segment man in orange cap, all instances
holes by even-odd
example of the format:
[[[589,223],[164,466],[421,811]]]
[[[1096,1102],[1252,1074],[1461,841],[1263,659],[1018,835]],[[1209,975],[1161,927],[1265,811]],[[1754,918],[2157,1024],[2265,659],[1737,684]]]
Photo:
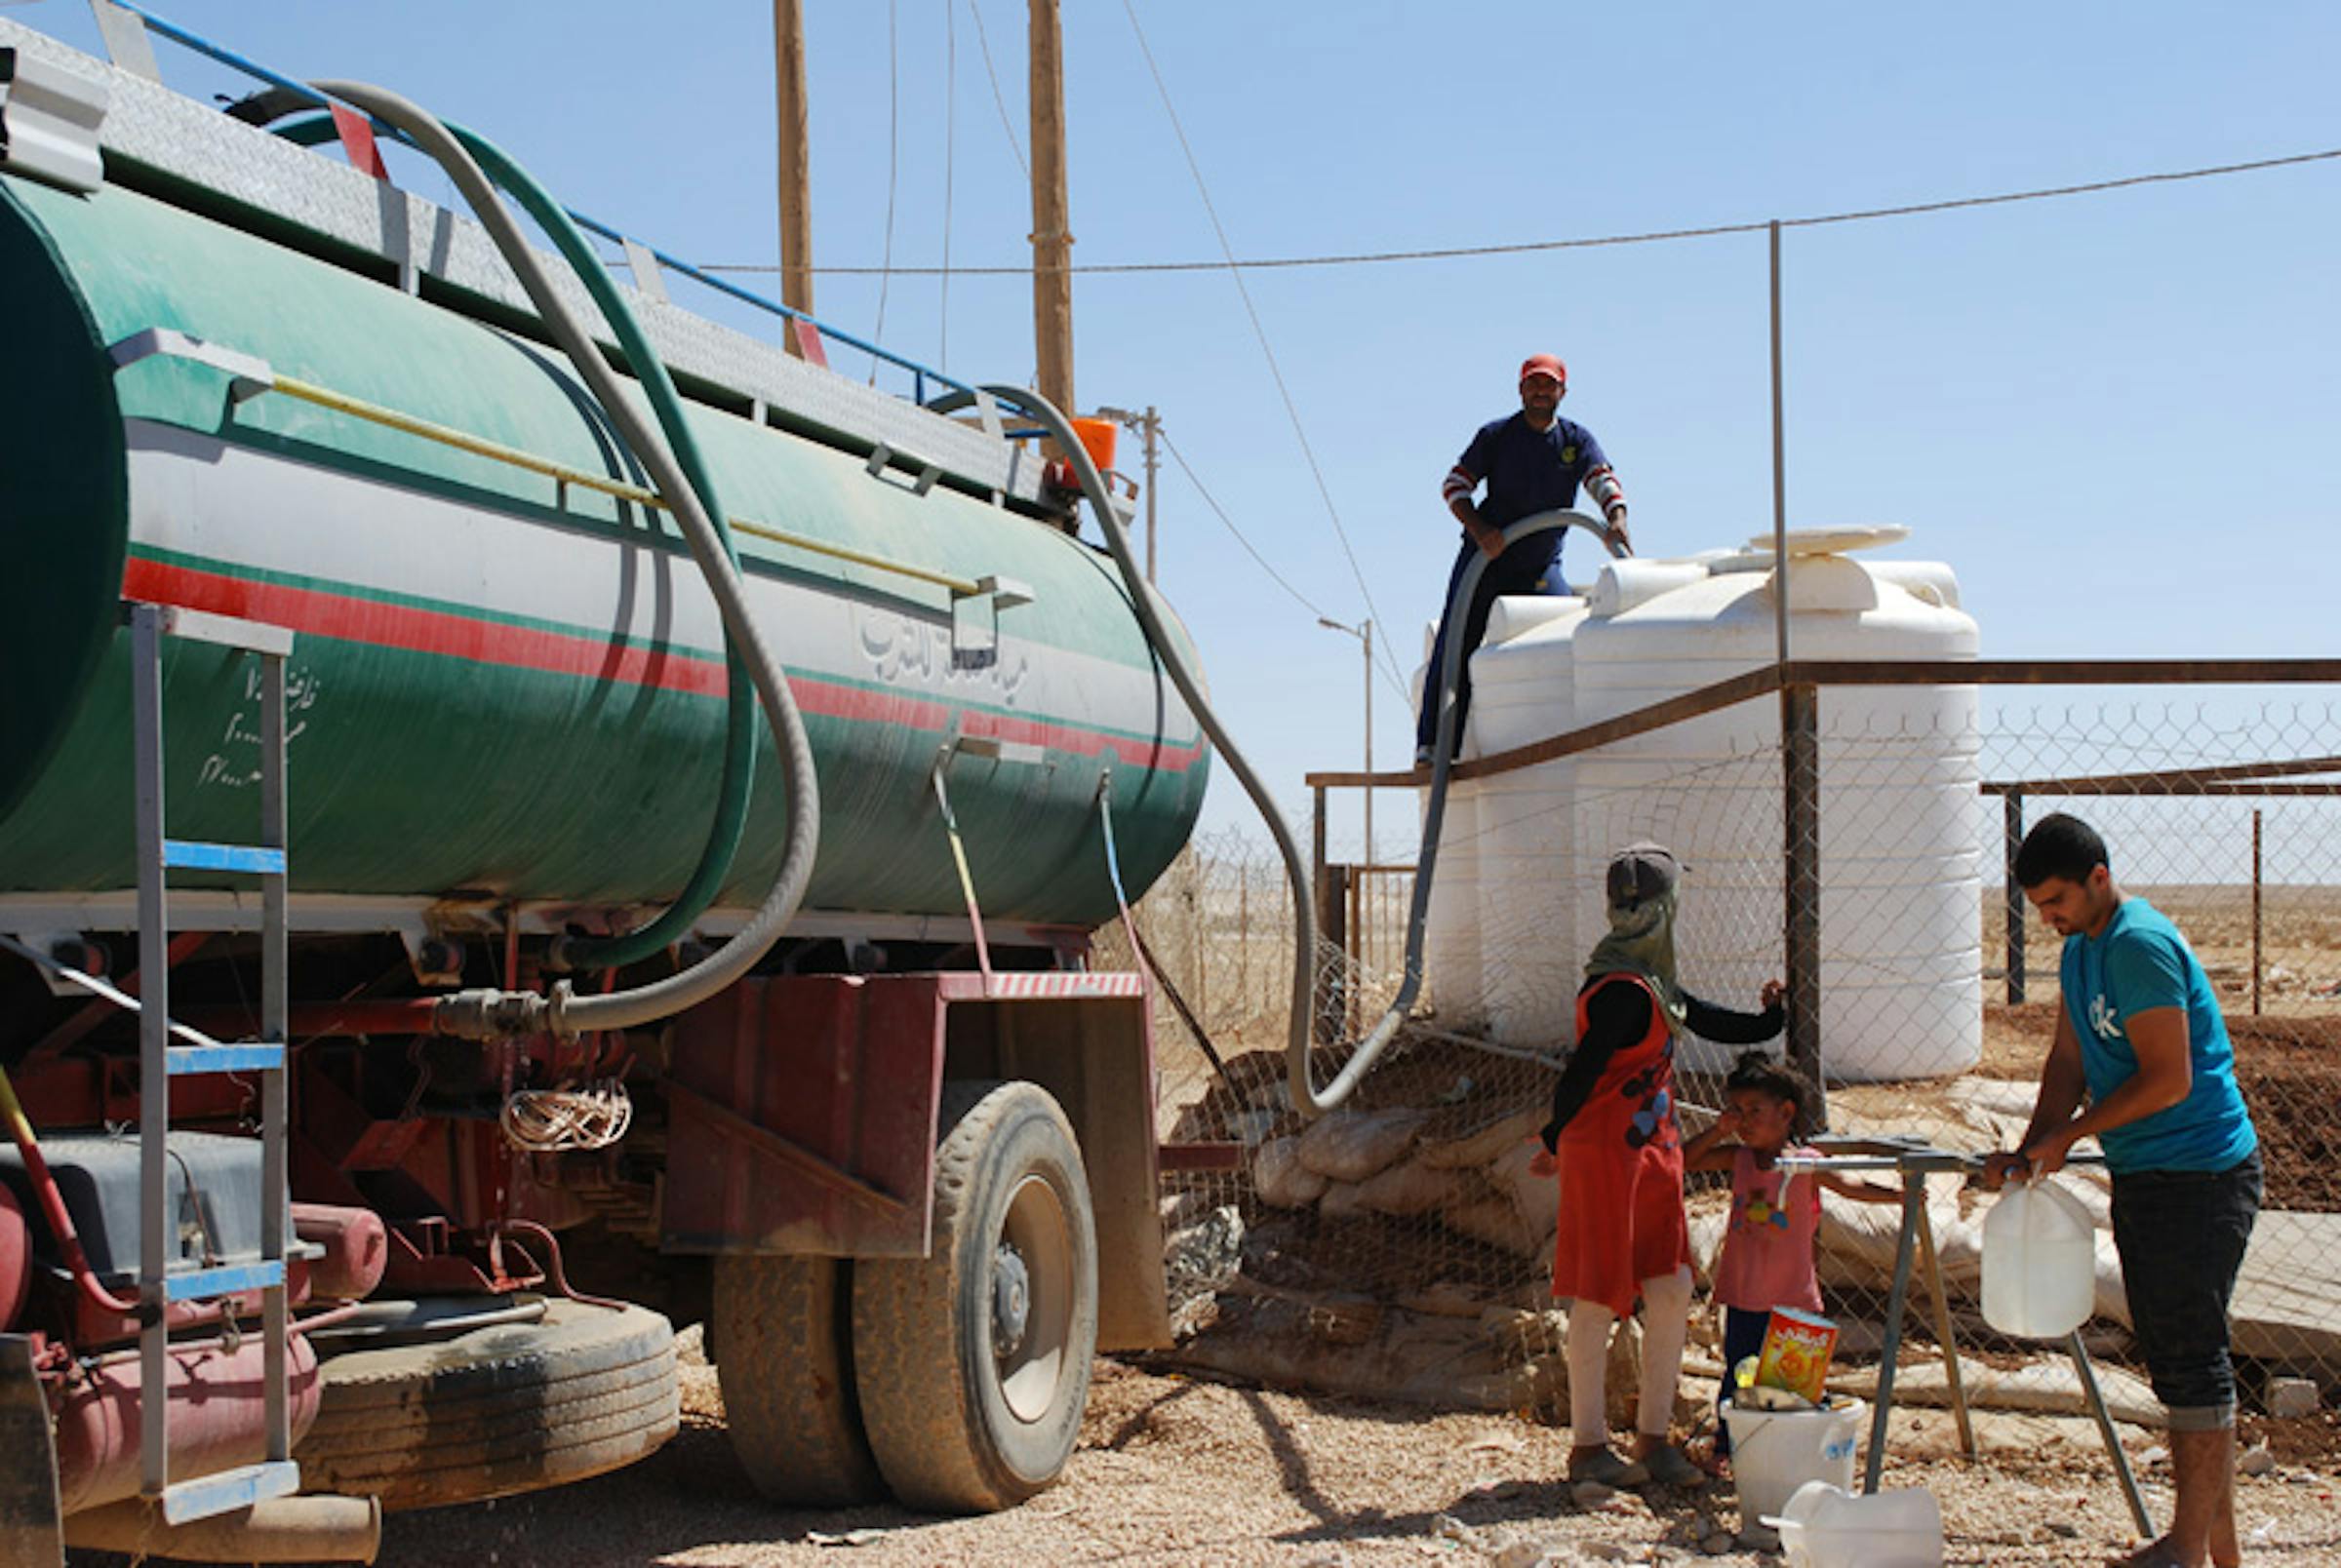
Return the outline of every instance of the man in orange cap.
[[[1464,649],[1456,686],[1454,734],[1459,744],[1470,701],[1469,657],[1481,643],[1495,597],[1562,590],[1559,568],[1563,531],[1541,532],[1505,547],[1503,529],[1523,517],[1571,507],[1581,486],[1606,518],[1606,537],[1616,551],[1629,548],[1626,500],[1615,475],[1592,433],[1556,412],[1567,387],[1567,368],[1557,356],[1539,353],[1526,359],[1519,373],[1520,412],[1481,427],[1447,477],[1442,494],[1466,533],[1448,582],[1448,602],[1475,549],[1491,559],[1473,596],[1461,632]],[[1417,734],[1416,766],[1431,764],[1438,726],[1437,685],[1448,639],[1456,629],[1444,618],[1430,659]],[[1472,493],[1485,485],[1485,497],[1475,503]]]

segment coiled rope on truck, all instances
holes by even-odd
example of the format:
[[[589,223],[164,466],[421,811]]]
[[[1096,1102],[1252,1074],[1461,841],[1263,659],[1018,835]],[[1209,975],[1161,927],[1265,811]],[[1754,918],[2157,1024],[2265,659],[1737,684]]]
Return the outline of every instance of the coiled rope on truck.
[[[593,1151],[616,1145],[629,1129],[633,1113],[631,1098],[621,1079],[612,1078],[570,1089],[520,1089],[507,1096],[499,1114],[499,1126],[508,1144],[529,1154]]]

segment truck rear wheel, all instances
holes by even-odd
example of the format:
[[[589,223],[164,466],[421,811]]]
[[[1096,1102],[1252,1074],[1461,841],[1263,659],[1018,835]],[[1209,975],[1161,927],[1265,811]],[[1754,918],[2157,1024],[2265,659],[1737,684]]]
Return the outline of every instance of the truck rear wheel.
[[[863,1431],[849,1347],[852,1264],[827,1257],[721,1256],[715,1264],[712,1329],[720,1352],[717,1368],[731,1439],[742,1467],[764,1497],[784,1505],[835,1507],[875,1500],[886,1489]]]
[[[931,1255],[924,1259],[861,1259],[853,1268],[853,1338],[854,1372],[871,1448],[888,1484],[904,1505],[938,1511],[982,1511],[1009,1507],[1044,1489],[1059,1475],[1079,1435],[1097,1333],[1096,1248],[1087,1176],[1075,1137],[1054,1098],[1029,1082],[947,1084],[935,1170]]]

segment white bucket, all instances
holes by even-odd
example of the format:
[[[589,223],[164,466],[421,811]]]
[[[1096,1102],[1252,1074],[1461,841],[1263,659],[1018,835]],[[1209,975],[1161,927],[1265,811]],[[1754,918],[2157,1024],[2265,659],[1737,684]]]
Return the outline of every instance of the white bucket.
[[[1768,1411],[1728,1404],[1723,1408],[1731,1439],[1730,1459],[1743,1525],[1754,1525],[1765,1516],[1781,1514],[1792,1495],[1808,1482],[1828,1482],[1849,1492],[1853,1484],[1854,1457],[1867,1407],[1858,1399],[1839,1408]]]
[[[1801,1486],[1778,1513],[1762,1521],[1778,1529],[1788,1568],[1943,1568],[1944,1545],[1939,1504],[1929,1491],[1922,1489],[1895,1489],[1858,1497],[1821,1481]]]

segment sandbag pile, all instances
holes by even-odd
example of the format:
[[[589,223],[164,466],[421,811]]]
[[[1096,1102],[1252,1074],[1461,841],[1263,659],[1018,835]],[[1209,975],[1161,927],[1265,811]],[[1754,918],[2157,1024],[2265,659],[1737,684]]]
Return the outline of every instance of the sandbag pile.
[[[1551,1177],[1532,1176],[1528,1167],[1537,1149],[1532,1140],[1546,1113],[1531,1106],[1451,1138],[1426,1138],[1432,1115],[1424,1110],[1336,1111],[1295,1132],[1268,1138],[1252,1152],[1250,1168],[1255,1196],[1269,1207],[1291,1210],[1313,1208],[1326,1219],[1428,1218],[1458,1235],[1526,1259],[1549,1254],[1558,1209],[1558,1189]]]

